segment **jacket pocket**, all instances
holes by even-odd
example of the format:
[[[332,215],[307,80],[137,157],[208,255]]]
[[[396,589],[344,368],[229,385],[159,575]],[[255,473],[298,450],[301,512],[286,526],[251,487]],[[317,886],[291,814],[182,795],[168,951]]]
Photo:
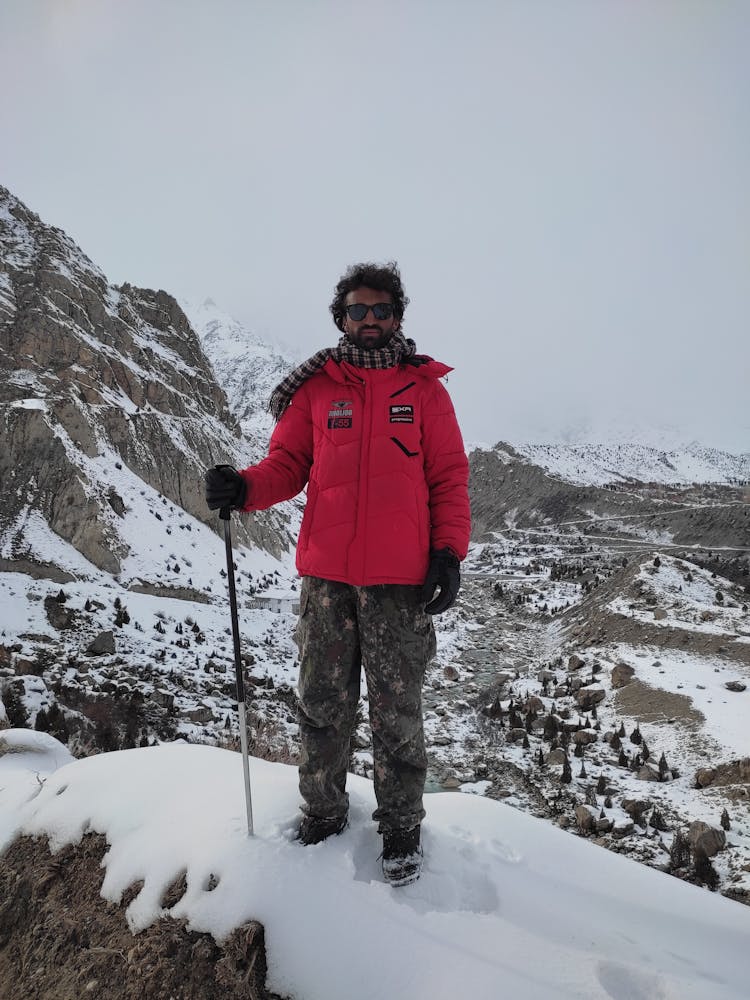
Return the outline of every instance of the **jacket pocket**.
[[[412,451],[398,438],[392,435],[391,440],[407,457],[416,457],[419,453],[419,451]]]

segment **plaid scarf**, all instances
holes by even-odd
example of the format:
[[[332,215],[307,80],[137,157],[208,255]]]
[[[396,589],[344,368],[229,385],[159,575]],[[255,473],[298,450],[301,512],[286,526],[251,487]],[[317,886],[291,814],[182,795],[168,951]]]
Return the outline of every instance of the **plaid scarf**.
[[[353,344],[345,334],[335,347],[322,349],[304,362],[279,383],[272,393],[268,406],[269,411],[277,421],[281,418],[295,393],[307,380],[324,366],[330,358],[338,362],[345,361],[356,367],[382,369],[394,367],[403,362],[417,366],[428,362],[425,356],[416,355],[416,345],[413,340],[405,338],[401,332],[396,332],[385,346],[371,350],[364,350]]]

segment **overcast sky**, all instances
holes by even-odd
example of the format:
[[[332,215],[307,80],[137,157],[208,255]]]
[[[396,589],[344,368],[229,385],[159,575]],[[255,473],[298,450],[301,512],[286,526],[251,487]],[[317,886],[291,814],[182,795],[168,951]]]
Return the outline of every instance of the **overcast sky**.
[[[550,439],[585,419],[677,424],[709,444],[750,452],[750,1],[672,0],[368,0],[1,0],[0,19],[0,180],[48,222],[64,228],[113,281],[159,288],[197,300],[208,296],[258,333],[285,341],[306,355],[338,339],[327,309],[339,274],[354,260],[398,260],[410,300],[404,330],[425,351],[456,367],[449,384],[467,440]]]

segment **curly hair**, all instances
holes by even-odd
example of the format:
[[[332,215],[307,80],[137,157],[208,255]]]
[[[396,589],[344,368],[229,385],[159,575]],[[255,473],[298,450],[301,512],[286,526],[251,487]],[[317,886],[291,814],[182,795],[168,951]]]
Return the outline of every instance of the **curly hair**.
[[[393,304],[395,317],[401,321],[409,300],[404,291],[398,266],[394,260],[384,265],[378,265],[374,263],[359,263],[351,265],[336,285],[335,296],[329,307],[335,324],[340,331],[344,331],[345,301],[348,293],[361,287],[365,287],[389,293]]]

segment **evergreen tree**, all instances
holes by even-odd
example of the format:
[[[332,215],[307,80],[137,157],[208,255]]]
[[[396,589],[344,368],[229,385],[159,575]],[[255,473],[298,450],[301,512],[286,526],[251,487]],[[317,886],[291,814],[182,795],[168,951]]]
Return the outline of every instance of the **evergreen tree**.
[[[3,690],[2,697],[9,723],[12,728],[26,728],[29,722],[29,718],[27,710],[17,689],[14,685],[10,685]]]
[[[572,773],[570,763],[568,757],[566,756],[563,764],[563,768],[561,776],[561,782],[566,784],[572,782]]]
[[[719,876],[710,859],[703,852],[697,852],[694,860],[693,873],[696,883],[700,885],[704,885],[711,890],[715,891],[719,888],[720,880]]]
[[[670,850],[670,865],[673,870],[678,870],[686,867],[690,861],[690,847],[688,839],[685,833],[681,830],[677,830],[674,835],[673,841]]]
[[[66,744],[70,736],[68,725],[65,716],[57,702],[53,702],[48,711],[49,733],[61,743]]]
[[[668,832],[668,827],[659,808],[654,808],[650,817],[650,824],[653,829],[659,832]]]
[[[48,714],[44,708],[40,708],[37,713],[34,726],[35,730],[42,732],[49,732],[49,719]]]
[[[119,738],[115,727],[109,721],[101,721],[97,723],[94,734],[94,742],[97,747],[104,752],[108,752],[115,751],[120,749]]]
[[[543,732],[543,736],[546,741],[551,742],[556,736],[559,730],[559,726],[555,717],[550,713],[545,719]]]

